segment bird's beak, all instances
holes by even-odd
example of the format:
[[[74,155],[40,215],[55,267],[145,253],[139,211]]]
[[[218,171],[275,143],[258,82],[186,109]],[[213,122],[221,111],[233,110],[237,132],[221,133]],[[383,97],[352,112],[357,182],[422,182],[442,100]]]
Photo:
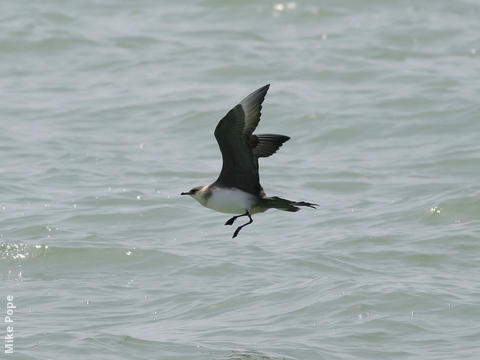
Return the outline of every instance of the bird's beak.
[[[190,192],[182,192],[181,195],[190,195]]]

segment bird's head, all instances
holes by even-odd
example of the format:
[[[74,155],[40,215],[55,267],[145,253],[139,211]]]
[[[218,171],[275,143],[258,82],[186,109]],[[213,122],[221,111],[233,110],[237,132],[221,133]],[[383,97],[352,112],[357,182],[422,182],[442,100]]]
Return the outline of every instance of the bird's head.
[[[193,188],[187,192],[182,192],[181,195],[189,195],[196,199],[200,196],[202,188],[204,188],[204,186],[198,186]]]

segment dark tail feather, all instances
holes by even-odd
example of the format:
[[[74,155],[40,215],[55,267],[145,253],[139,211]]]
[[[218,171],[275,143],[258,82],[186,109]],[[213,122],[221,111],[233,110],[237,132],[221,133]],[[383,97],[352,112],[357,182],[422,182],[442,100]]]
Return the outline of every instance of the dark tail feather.
[[[281,210],[292,212],[295,212],[301,209],[297,206],[304,206],[316,209],[314,207],[319,205],[317,204],[311,203],[300,201],[302,202],[298,202],[292,201],[275,196],[273,197],[267,197],[263,199],[267,202],[266,203],[267,207],[271,208],[275,208]]]

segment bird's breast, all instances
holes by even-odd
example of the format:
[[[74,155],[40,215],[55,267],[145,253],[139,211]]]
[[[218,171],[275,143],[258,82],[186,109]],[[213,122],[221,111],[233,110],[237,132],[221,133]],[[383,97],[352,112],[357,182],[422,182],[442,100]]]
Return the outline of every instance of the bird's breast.
[[[216,211],[220,212],[238,214],[243,214],[246,210],[250,211],[256,203],[256,198],[252,195],[248,193],[238,189],[228,188],[220,188],[216,188],[211,190],[211,195],[206,202],[205,206]]]

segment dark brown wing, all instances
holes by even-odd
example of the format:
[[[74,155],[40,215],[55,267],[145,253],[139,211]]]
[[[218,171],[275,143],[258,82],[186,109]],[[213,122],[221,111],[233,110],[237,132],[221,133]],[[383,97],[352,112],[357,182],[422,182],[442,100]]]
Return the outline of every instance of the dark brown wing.
[[[267,157],[272,155],[281,147],[283,143],[290,139],[288,136],[281,135],[275,134],[260,134],[256,135],[251,135],[251,146],[253,150],[253,154],[255,158],[263,157]]]
[[[215,183],[223,186],[236,187],[249,193],[256,195],[260,195],[264,192],[259,182],[258,165],[257,156],[254,156],[252,149],[251,137],[253,132],[257,126],[261,115],[262,103],[270,85],[266,85],[250,94],[237,105],[227,113],[225,117],[221,119],[216,128],[214,133],[222,154],[223,162],[221,173]]]

